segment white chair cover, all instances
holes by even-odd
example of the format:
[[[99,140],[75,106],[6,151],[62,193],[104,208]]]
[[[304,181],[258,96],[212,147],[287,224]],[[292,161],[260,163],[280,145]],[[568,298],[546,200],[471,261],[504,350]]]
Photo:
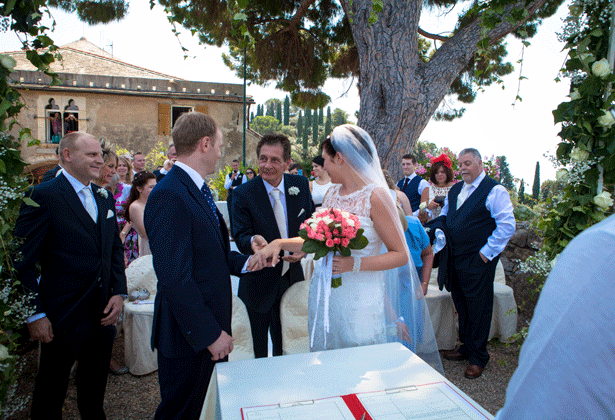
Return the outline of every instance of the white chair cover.
[[[233,294],[232,299],[232,336],[236,339],[233,343],[234,347],[233,351],[229,355],[229,362],[241,360],[254,359],[253,341],[251,331],[251,327],[246,307],[240,298]]]
[[[313,254],[310,254],[301,260],[305,280],[294,284],[287,290],[281,300],[280,314],[282,327],[282,334],[283,354],[310,353],[308,327],[308,303],[309,287],[314,267]]]
[[[157,293],[157,280],[152,261],[152,254],[140,257],[132,262],[126,270],[127,284],[127,289],[129,293],[134,290],[140,288],[144,288],[148,290],[152,296]]]

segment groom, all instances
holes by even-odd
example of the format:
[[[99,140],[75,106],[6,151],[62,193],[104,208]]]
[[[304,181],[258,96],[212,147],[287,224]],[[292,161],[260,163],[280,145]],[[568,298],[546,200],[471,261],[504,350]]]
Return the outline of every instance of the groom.
[[[233,339],[231,335],[231,320],[232,298],[230,275],[240,275],[248,270],[259,269],[264,262],[260,255],[246,256],[230,250],[228,231],[221,215],[216,207],[204,178],[214,172],[223,147],[222,132],[211,117],[198,112],[184,113],[176,122],[172,134],[178,159],[170,171],[151,192],[145,209],[144,222],[148,236],[158,283],[154,312],[152,336],[152,347],[158,349],[158,367],[161,401],[154,419],[198,419],[215,362],[224,361],[233,349]]]
[[[298,236],[299,226],[315,212],[307,178],[284,173],[289,166],[291,146],[288,138],[281,134],[267,134],[259,142],[256,150],[259,163],[259,176],[252,181],[236,187],[233,194],[233,236],[240,251],[245,254],[250,254],[277,238]],[[293,284],[304,279],[302,267],[300,261],[305,253],[296,253],[283,257],[284,261],[273,268],[265,268],[259,272],[246,274],[240,281],[238,295],[246,305],[250,321],[254,345],[255,358],[268,357],[268,330],[271,331],[274,356],[282,355],[282,340],[280,316],[280,301],[285,291]]]

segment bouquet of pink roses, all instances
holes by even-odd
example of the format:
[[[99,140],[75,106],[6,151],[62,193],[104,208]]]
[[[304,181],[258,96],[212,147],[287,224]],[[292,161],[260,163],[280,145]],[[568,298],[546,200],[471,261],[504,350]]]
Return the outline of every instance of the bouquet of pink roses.
[[[326,208],[314,214],[311,218],[306,220],[300,227],[299,236],[305,240],[302,249],[303,252],[315,254],[314,261],[331,253],[338,253],[343,256],[347,257],[351,255],[351,249],[362,249],[366,247],[368,243],[367,239],[363,234],[364,230],[362,228],[358,217],[352,213],[333,208]],[[332,278],[332,287],[337,287],[341,285],[341,275],[336,278]]]

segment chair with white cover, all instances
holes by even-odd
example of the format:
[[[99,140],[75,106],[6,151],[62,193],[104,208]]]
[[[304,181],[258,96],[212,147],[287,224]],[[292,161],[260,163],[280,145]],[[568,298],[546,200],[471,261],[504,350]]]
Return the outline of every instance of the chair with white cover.
[[[301,260],[305,280],[294,284],[285,292],[281,300],[280,314],[282,329],[282,336],[283,354],[309,353],[310,349],[308,335],[308,301],[310,281],[313,273],[314,265],[313,255],[310,254]]]
[[[254,359],[253,341],[251,331],[251,327],[246,307],[240,298],[233,294],[232,299],[232,324],[231,326],[233,339],[235,339],[233,343],[234,349],[229,355],[229,362],[241,360]]]
[[[147,289],[151,295],[155,295],[157,291],[157,278],[153,266],[152,259],[152,255],[147,255],[138,258],[132,262],[126,270],[127,286],[128,293],[136,289],[143,288]]]

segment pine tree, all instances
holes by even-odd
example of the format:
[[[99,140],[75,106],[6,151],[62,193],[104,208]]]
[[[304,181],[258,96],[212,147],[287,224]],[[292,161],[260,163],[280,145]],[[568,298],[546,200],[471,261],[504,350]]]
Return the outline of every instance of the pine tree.
[[[498,157],[500,168],[500,183],[509,191],[513,191],[515,188],[514,184],[514,180],[509,168],[508,164],[506,160],[506,156],[500,156]]]
[[[325,126],[325,135],[327,135],[327,136],[331,133],[332,129],[332,126],[331,109],[329,105],[327,109],[327,114]]]
[[[534,180],[532,191],[532,196],[534,200],[538,201],[540,197],[540,166],[538,161],[536,164]]]
[[[290,125],[290,102],[288,94],[285,98],[284,103],[284,110],[283,125],[287,126]]]
[[[282,106],[281,102],[277,102],[276,117],[280,123],[281,124],[282,124],[284,120],[282,112]]]
[[[523,179],[522,178],[520,185],[518,195],[518,200],[521,204],[525,203],[525,184]]]
[[[300,111],[299,109],[297,121],[297,127],[296,125],[297,131],[297,140],[302,139],[303,129],[303,117],[301,109]]]

